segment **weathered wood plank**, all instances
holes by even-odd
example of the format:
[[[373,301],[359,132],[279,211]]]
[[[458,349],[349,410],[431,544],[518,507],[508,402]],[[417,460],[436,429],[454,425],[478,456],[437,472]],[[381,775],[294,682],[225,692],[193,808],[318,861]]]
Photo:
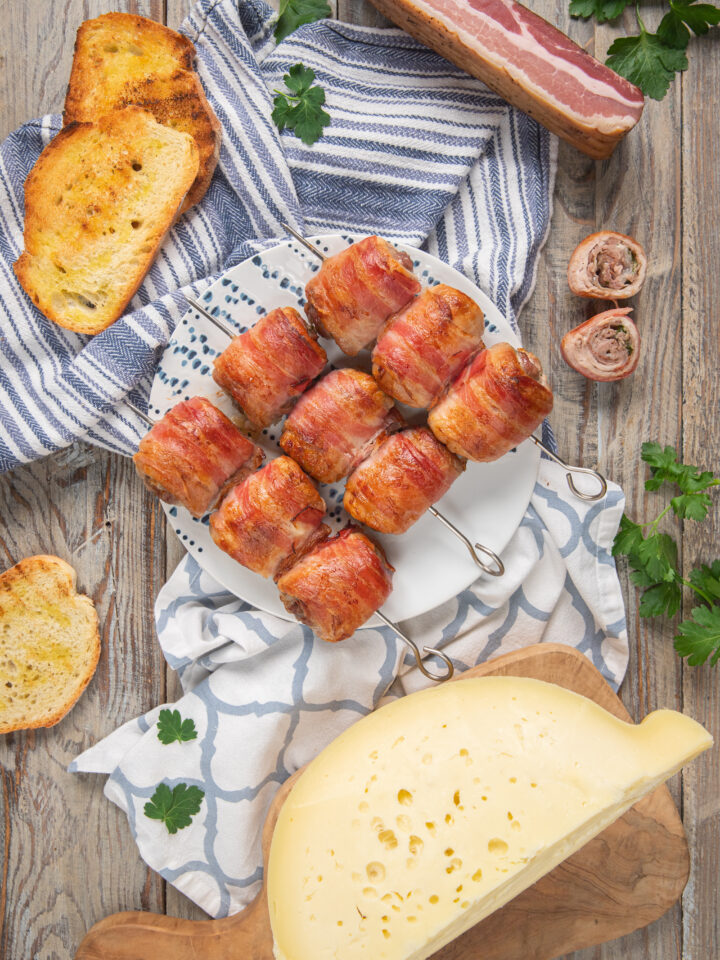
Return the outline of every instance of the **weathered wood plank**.
[[[94,679],[71,713],[55,727],[33,732],[20,732],[0,738],[0,756],[5,830],[0,833],[3,868],[0,901],[3,917],[0,954],[8,960],[24,957],[46,960],[70,956],[88,926],[110,911],[132,905],[158,911],[163,905],[162,881],[140,861],[124,814],[102,797],[104,777],[67,774],[67,765],[78,753],[126,721],[164,698],[162,661],[152,643],[152,601],[165,573],[164,557],[153,548],[159,512],[137,479],[130,460],[78,445],[71,456],[62,454],[0,477],[0,514],[5,520],[0,536],[2,569],[35,552],[55,553],[72,563],[78,572],[79,587],[96,602],[101,628],[102,654]]]
[[[720,254],[716,199],[720,190],[720,165],[717,110],[714,106],[720,75],[716,45],[704,41],[692,44],[689,71],[683,78],[683,124],[682,129],[684,234],[682,246],[683,274],[683,459],[719,473],[720,428],[717,413],[720,397],[720,385],[717,369],[717,313],[720,300],[720,279],[715,265]],[[683,772],[684,821],[694,855],[691,876],[683,901],[683,960],[702,960],[720,954],[720,792],[720,760],[717,747]],[[684,668],[684,710],[706,725],[720,743],[720,701],[718,669],[705,666]],[[710,563],[719,557],[718,542],[720,531],[720,508],[716,505],[709,519],[700,524],[686,521],[683,539],[684,574],[703,563]],[[689,598],[683,613],[687,618],[697,598]]]

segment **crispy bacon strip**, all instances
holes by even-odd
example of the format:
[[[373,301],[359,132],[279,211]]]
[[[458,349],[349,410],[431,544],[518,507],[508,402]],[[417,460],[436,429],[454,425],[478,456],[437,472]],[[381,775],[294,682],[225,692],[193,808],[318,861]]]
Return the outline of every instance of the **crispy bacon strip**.
[[[218,385],[229,393],[255,428],[265,428],[280,419],[291,407],[294,401],[321,372],[327,361],[327,355],[309,331],[298,312],[290,307],[274,309],[244,333],[232,340],[230,344],[214,361],[213,377]]]
[[[370,236],[327,259],[316,274],[306,285],[307,315],[323,336],[332,337],[344,353],[353,356],[374,341],[387,318],[406,305],[420,290],[420,284],[412,272],[412,262],[406,253],[397,250],[381,237]]]
[[[545,384],[539,360],[531,354],[521,349],[515,350],[509,343],[499,343],[477,355],[429,412],[428,423],[436,437],[458,456],[477,461],[494,461],[528,437],[553,408],[553,394]]]
[[[562,339],[561,350],[564,359],[574,369],[586,377],[596,381],[614,381],[625,378],[635,371],[639,361],[640,336],[635,325],[629,316],[633,308],[615,308],[594,316],[567,333]]]
[[[390,318],[381,332],[373,352],[373,375],[383,390],[400,402],[420,408],[429,406],[447,384],[483,346],[484,319],[482,310],[472,299],[460,291],[443,283],[425,290],[405,308]]]
[[[141,440],[133,459],[137,470],[147,487],[165,502],[182,505],[195,517],[201,517],[219,501],[226,490],[259,466],[264,457],[262,450],[240,432],[230,419],[208,400],[198,396],[177,404],[158,421]]]
[[[283,450],[297,461],[310,475],[324,483],[334,483],[344,477],[368,454],[369,450],[403,422],[391,399],[383,393],[369,374],[350,368],[344,368],[330,372],[309,390],[296,406],[287,419],[279,443]]]
[[[325,511],[325,504],[312,482],[297,464],[288,457],[280,456],[233,488],[210,518],[210,533],[214,542],[239,563],[266,578],[277,576],[315,542],[329,534],[329,529],[322,521]]]
[[[323,640],[334,642],[349,638],[386,601],[391,592],[393,570],[380,547],[353,526],[348,526],[338,534],[318,544],[277,580],[281,598],[288,611],[310,627]]]
[[[638,293],[645,280],[647,268],[647,258],[642,246],[630,237],[613,231],[602,231],[588,236],[577,246],[570,259],[568,267],[568,282],[572,292],[581,297],[616,300],[627,299]]]
[[[351,517],[382,533],[399,534],[404,532],[417,521],[428,508],[442,497],[465,468],[465,462],[453,454],[424,426],[401,431],[388,438],[365,460],[356,468],[347,481],[344,497],[344,507]]]

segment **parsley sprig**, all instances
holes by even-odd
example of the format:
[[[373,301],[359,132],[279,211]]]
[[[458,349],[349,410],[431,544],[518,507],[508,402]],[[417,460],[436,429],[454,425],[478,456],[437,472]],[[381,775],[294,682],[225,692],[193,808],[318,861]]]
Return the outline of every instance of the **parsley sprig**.
[[[195,728],[194,720],[190,718],[182,719],[179,710],[162,709],[159,714],[157,725],[157,737],[163,744],[168,745],[174,742],[187,742],[197,738],[197,732]]]
[[[711,27],[720,23],[720,9],[712,4],[690,0],[668,0],[669,9],[662,18],[656,33],[648,31],[640,15],[639,4],[629,0],[570,0],[570,16],[585,18],[592,16],[600,23],[617,19],[627,7],[634,5],[639,34],[617,38],[609,48],[606,64],[618,73],[637,85],[645,95],[657,100],[663,99],[676,73],[685,71],[689,67],[686,52],[692,33],[703,37]]]
[[[330,16],[332,11],[326,0],[281,0],[278,12],[278,18],[274,33],[277,43],[281,42],[301,25],[311,23]]]
[[[183,829],[191,824],[193,816],[199,812],[205,792],[196,786],[189,786],[185,783],[179,783],[171,790],[167,784],[160,783],[153,794],[149,802],[144,805],[145,816],[164,822],[170,834],[175,834],[179,829]]]
[[[292,129],[305,144],[310,145],[317,141],[322,135],[323,129],[331,120],[330,116],[321,108],[325,102],[325,90],[318,85],[312,86],[316,76],[313,70],[299,63],[291,67],[283,78],[287,91],[274,90],[276,95],[273,100],[274,107],[272,118],[281,133],[284,128]]]
[[[676,541],[667,533],[658,529],[663,520],[671,511],[682,520],[704,521],[713,502],[707,491],[720,484],[720,479],[708,471],[701,471],[697,467],[679,462],[674,447],[645,442],[642,447],[641,459],[649,465],[651,474],[645,484],[646,491],[658,491],[665,483],[673,485],[680,489],[654,520],[638,524],[624,514],[613,547],[613,554],[627,556],[631,571],[630,579],[642,591],[639,612],[642,617],[665,615],[672,617],[681,609],[684,587],[690,588],[702,602],[691,610],[690,619],[680,623],[674,645],[678,653],[694,666],[710,661],[713,666],[720,660],[720,559],[692,570],[685,579],[677,568],[678,553]]]

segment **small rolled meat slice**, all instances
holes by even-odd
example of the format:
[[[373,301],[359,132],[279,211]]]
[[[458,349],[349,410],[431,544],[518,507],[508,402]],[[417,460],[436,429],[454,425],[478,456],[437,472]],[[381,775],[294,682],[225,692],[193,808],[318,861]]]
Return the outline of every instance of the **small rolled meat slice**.
[[[645,280],[647,268],[647,258],[642,246],[630,237],[613,231],[602,231],[588,236],[577,246],[570,259],[568,267],[568,282],[572,292],[582,297],[615,300],[631,298],[639,291]]]
[[[277,585],[286,609],[313,630],[323,641],[336,642],[348,638],[379,609],[391,594],[393,570],[380,547],[353,526],[348,526],[334,536],[319,543],[278,579]]]
[[[465,461],[455,456],[425,426],[404,430],[389,437],[365,460],[355,469],[348,479],[344,496],[344,509],[355,519],[380,532],[392,534],[401,534],[413,525],[429,507],[442,497],[465,468]]]
[[[380,334],[372,355],[373,375],[382,389],[397,400],[413,407],[428,407],[446,385],[483,346],[484,319],[482,310],[472,299],[460,291],[443,283],[425,290],[407,306],[389,319]]]
[[[553,405],[553,396],[545,381],[539,360],[523,349],[516,349],[507,343],[499,343],[478,354],[446,391],[429,413],[428,423],[436,437],[458,456],[481,462],[496,460],[527,438],[550,412]]]
[[[286,420],[279,444],[285,452],[292,457],[314,478],[325,483],[334,483],[346,476],[368,453],[372,447],[404,423],[392,400],[379,387],[369,374],[350,368],[343,368],[329,372],[303,396]]]
[[[635,371],[639,361],[640,336],[635,325],[629,316],[633,308],[616,308],[594,316],[567,333],[561,341],[562,356],[571,367],[586,377],[596,381],[613,381],[625,378]]]
[[[326,506],[312,482],[297,464],[288,457],[280,456],[233,488],[210,518],[210,534],[215,543],[239,563],[266,578],[277,576],[315,542],[329,534],[329,528],[322,522]]]
[[[412,272],[413,262],[406,253],[399,251],[385,240],[376,236],[369,236],[327,259],[306,286],[307,316],[323,336],[331,337],[345,354],[353,356],[374,341],[387,318],[402,308],[420,291],[420,283]]]
[[[195,517],[201,517],[216,505],[229,487],[240,481],[259,466],[264,457],[263,451],[240,432],[233,422],[207,399],[198,396],[178,403],[157,422],[142,439],[133,458],[137,470],[147,487],[163,501],[183,506]]]
[[[327,361],[327,356],[296,310],[290,307],[275,309],[257,321],[253,327],[232,340],[230,344],[214,361],[213,378],[220,387],[227,391],[255,428],[265,428],[280,419],[291,407],[295,400],[321,372]]]

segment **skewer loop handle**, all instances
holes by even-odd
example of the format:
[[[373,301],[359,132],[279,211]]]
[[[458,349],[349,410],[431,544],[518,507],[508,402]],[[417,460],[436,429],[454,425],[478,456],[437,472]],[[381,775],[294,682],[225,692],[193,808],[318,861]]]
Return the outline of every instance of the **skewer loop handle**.
[[[549,449],[543,442],[533,435],[529,437],[549,458],[567,470],[566,477],[567,482],[570,489],[575,496],[582,500],[592,502],[600,500],[607,494],[607,482],[604,476],[597,471],[589,468],[570,466],[563,460]],[[594,494],[588,494],[581,491],[576,487],[572,474],[581,474],[591,476],[598,480],[600,487],[598,492]]]
[[[404,634],[396,624],[391,621],[380,611],[376,611],[376,615],[381,621],[395,632],[412,651],[415,657],[417,666],[421,673],[432,681],[440,683],[449,680],[454,674],[454,665],[447,655],[435,648],[424,646],[422,651],[426,654],[432,654],[440,658],[447,667],[447,671],[443,674],[435,674],[428,669],[423,662],[421,653],[417,645],[408,636]]]
[[[498,555],[489,548],[479,543],[472,544],[470,540],[442,514],[434,507],[429,507],[428,512],[443,523],[448,529],[464,543],[475,563],[483,572],[491,576],[498,577],[503,575],[505,571],[504,565]],[[478,553],[489,559],[490,563],[485,562]]]

